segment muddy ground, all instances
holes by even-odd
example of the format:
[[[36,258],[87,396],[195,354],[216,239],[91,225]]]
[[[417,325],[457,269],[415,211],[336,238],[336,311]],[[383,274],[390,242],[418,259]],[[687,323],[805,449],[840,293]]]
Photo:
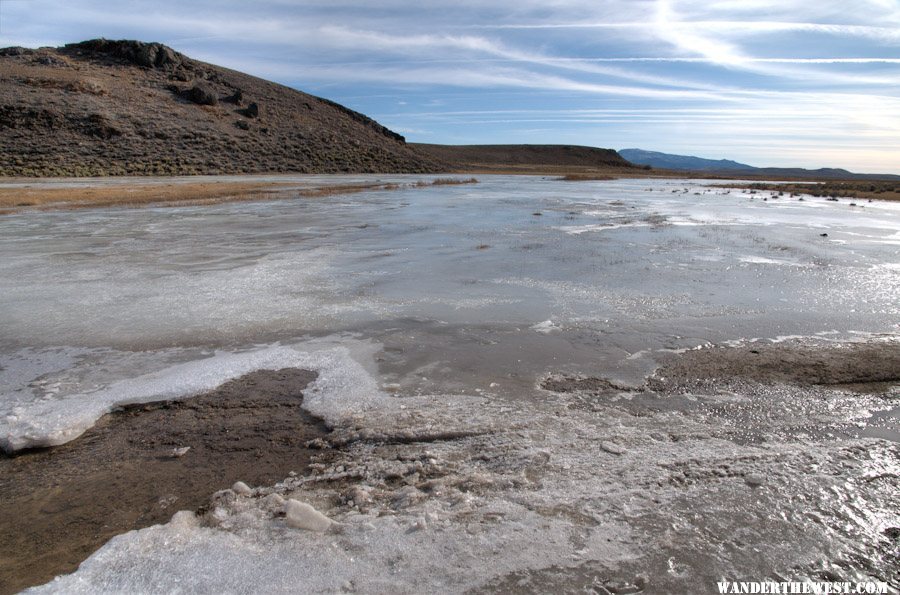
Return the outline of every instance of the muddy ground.
[[[325,427],[301,408],[303,389],[317,376],[311,372],[289,369],[277,371],[258,371],[232,381],[211,392],[185,401],[155,403],[130,407],[106,416],[80,438],[63,446],[0,458],[0,527],[0,593],[12,593],[76,569],[80,562],[117,534],[165,522],[178,510],[194,510],[206,504],[211,494],[242,480],[250,485],[271,484],[293,472],[304,473],[311,454],[304,444],[327,433]],[[190,447],[181,457],[174,450]]]
[[[753,343],[739,347],[698,349],[674,355],[640,388],[621,387],[606,379],[552,375],[543,381],[543,399],[516,404],[483,398],[399,397],[331,431],[300,409],[300,392],[315,375],[295,369],[252,373],[208,394],[181,402],[145,405],[107,416],[92,430],[71,444],[0,461],[3,539],[0,591],[11,592],[68,571],[115,534],[165,521],[177,510],[198,510],[198,522],[260,546],[242,549],[239,570],[201,536],[191,547],[208,552],[210,568],[201,578],[188,573],[157,544],[184,529],[159,527],[144,535],[123,558],[112,553],[79,572],[82,587],[107,584],[119,564],[150,569],[130,579],[162,590],[173,580],[183,588],[241,588],[241,579],[260,586],[302,576],[310,591],[395,591],[621,593],[710,592],[718,579],[881,580],[898,587],[900,511],[897,507],[900,343],[889,340],[855,344]],[[281,517],[265,506],[273,493],[308,502],[342,525],[340,535],[283,534]],[[210,503],[209,495],[240,480],[260,489]],[[183,457],[174,457],[173,448],[192,447]],[[75,583],[62,581],[53,588],[64,591]]]

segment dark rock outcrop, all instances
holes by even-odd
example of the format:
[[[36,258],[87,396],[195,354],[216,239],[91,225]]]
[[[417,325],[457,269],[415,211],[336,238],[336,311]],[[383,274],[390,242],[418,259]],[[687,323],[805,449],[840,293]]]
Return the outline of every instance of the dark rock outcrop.
[[[258,118],[260,113],[258,104],[255,102],[251,102],[247,108],[241,111],[246,117],[251,118]]]
[[[100,57],[107,57],[147,68],[161,68],[179,66],[184,62],[184,57],[167,46],[154,42],[149,43],[131,40],[116,40],[96,39],[64,46],[65,50],[76,53],[80,52]]]
[[[194,103],[201,105],[208,105],[213,106],[218,104],[218,97],[208,86],[202,85],[196,85],[180,93],[182,97]]]
[[[224,101],[240,106],[243,102],[244,97],[243,96],[243,91],[240,89],[236,89],[234,93],[230,96],[224,99]]]
[[[0,56],[6,57],[7,56],[16,56],[33,55],[35,52],[35,50],[18,46],[9,47],[0,49]]]

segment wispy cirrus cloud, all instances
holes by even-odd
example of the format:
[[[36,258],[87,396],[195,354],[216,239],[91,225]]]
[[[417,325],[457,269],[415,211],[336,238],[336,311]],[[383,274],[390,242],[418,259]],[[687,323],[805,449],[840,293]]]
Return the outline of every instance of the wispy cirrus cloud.
[[[797,32],[820,33],[829,35],[866,38],[892,43],[900,43],[900,30],[893,26],[846,25],[822,23],[776,21],[712,21],[704,20],[698,21],[678,20],[670,22],[680,28],[701,32],[711,32],[743,37],[774,33]],[[646,30],[652,28],[652,24],[645,22],[570,22],[566,23],[512,23],[475,25],[479,29],[510,30],[590,29],[605,30]]]

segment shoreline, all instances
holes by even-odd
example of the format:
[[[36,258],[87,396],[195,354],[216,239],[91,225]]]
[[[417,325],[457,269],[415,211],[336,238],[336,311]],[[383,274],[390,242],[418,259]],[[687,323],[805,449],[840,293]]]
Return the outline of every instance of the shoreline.
[[[714,185],[719,188],[740,189],[754,191],[767,191],[779,194],[771,198],[785,197],[791,198],[805,195],[826,198],[832,201],[836,201],[840,199],[896,202],[900,200],[900,182],[859,181],[845,180],[826,180],[803,182],[794,180],[774,182],[750,181],[739,184],[732,184],[724,183]]]
[[[371,191],[388,191],[419,187],[478,183],[472,175],[514,175],[551,177],[555,180],[574,183],[617,180],[627,178],[652,179],[701,179],[693,172],[661,172],[575,169],[571,168],[472,168],[465,170],[454,170],[443,176],[430,175],[416,182],[385,182],[381,180],[332,184],[313,183],[309,185],[287,180],[266,180],[265,177],[282,178],[290,174],[260,175],[260,180],[248,181],[239,178],[257,176],[197,176],[200,180],[181,177],[171,179],[152,177],[64,178],[0,178],[0,216],[27,212],[119,207],[131,208],[211,205],[232,202],[248,202],[303,197],[311,198]],[[747,190],[761,190],[787,193],[786,198],[805,194],[837,200],[838,195],[841,199],[897,202],[900,194],[892,191],[885,194],[880,185],[870,192],[870,183],[849,183],[851,189],[833,196],[835,182],[798,183],[789,181],[765,183],[748,180],[733,184],[719,183],[711,187]],[[711,176],[709,180],[720,180],[719,176]]]
[[[82,436],[64,445],[0,456],[0,492],[5,504],[0,510],[0,526],[5,527],[0,542],[0,593],[5,595],[48,582],[58,575],[73,572],[80,563],[116,535],[166,522],[177,510],[196,510],[207,504],[212,493],[232,486],[237,480],[256,485],[278,482],[292,472],[304,474],[314,452],[305,443],[328,434],[324,424],[301,408],[303,389],[316,378],[316,373],[295,369],[256,371],[227,382],[211,392],[178,401],[163,401],[129,406],[104,416]]]
[[[325,185],[320,184],[304,185],[288,181],[242,181],[225,179],[187,180],[143,180],[139,178],[94,178],[57,180],[44,178],[32,180],[21,179],[5,184],[0,183],[0,215],[32,211],[65,210],[112,207],[195,206],[234,202],[243,202],[302,197],[310,198],[373,191],[388,191],[409,188],[477,183],[477,179],[427,176],[431,179],[405,183],[376,181]],[[99,182],[89,186],[90,181]],[[22,184],[13,187],[8,184]]]
[[[377,414],[363,426],[336,427],[332,430],[301,408],[303,389],[317,376],[311,371],[287,369],[254,371],[195,398],[137,405],[106,415],[93,428],[69,444],[0,458],[0,493],[7,504],[0,512],[0,523],[9,528],[0,546],[0,593],[12,593],[72,571],[113,536],[152,525],[165,524],[177,510],[192,510],[201,519],[209,517],[212,495],[240,480],[252,486],[279,486],[279,493],[291,496],[291,480],[331,516],[367,511],[403,518],[407,506],[443,500],[440,485],[469,485],[473,480],[464,469],[441,469],[441,449],[448,449],[458,457],[483,457],[481,446],[469,453],[467,442],[493,444],[502,428],[480,431],[391,430],[392,420]],[[639,419],[675,413],[680,417],[738,419],[751,426],[775,414],[781,387],[794,387],[801,399],[817,394],[858,395],[858,399],[887,399],[890,404],[900,377],[900,343],[890,341],[836,346],[814,346],[799,344],[751,344],[739,347],[715,347],[673,355],[626,401],[616,400],[623,388],[603,378],[554,376],[543,381],[553,409],[574,420],[598,415]],[[727,422],[712,438],[737,445],[763,443],[773,438],[764,427],[753,429]],[[413,465],[413,474],[399,480],[392,470],[377,484],[363,470],[434,456],[439,462]],[[866,435],[842,424],[810,428],[812,440],[852,441]],[[525,495],[551,480],[544,463],[529,463],[520,488]],[[653,562],[633,578],[625,575],[616,579],[665,588],[667,580]],[[603,455],[627,462],[634,444],[621,440],[599,442]],[[462,489],[486,498],[506,498],[502,482],[493,481]],[[703,438],[693,429],[682,435],[676,428],[659,429],[671,433],[671,438],[653,437],[651,441],[668,440],[687,445]],[[757,476],[747,469],[704,478],[755,484]],[[887,420],[886,436],[877,436],[891,445],[899,439],[895,423]],[[698,401],[694,395],[730,395],[754,395],[750,401],[705,397]],[[509,577],[486,575],[484,587],[503,586]],[[628,490],[629,478],[617,472],[607,479]],[[566,460],[550,446],[549,461]],[[537,570],[532,582],[551,579]],[[746,465],[745,453],[737,455],[736,465]],[[242,497],[252,502],[261,497],[254,492]],[[357,494],[364,484],[380,486]],[[191,446],[181,457],[173,449]],[[775,400],[761,396],[771,389]]]

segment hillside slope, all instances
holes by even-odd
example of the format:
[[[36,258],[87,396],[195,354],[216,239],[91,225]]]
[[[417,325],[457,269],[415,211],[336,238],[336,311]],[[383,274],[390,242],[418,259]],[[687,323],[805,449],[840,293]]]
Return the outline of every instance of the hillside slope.
[[[132,41],[91,40],[54,49],[7,48],[0,51],[0,176],[162,175],[285,172],[312,173],[370,172],[429,172],[447,169],[442,164],[411,149],[402,137],[365,116],[329,101],[242,73],[193,60],[161,44]]]

